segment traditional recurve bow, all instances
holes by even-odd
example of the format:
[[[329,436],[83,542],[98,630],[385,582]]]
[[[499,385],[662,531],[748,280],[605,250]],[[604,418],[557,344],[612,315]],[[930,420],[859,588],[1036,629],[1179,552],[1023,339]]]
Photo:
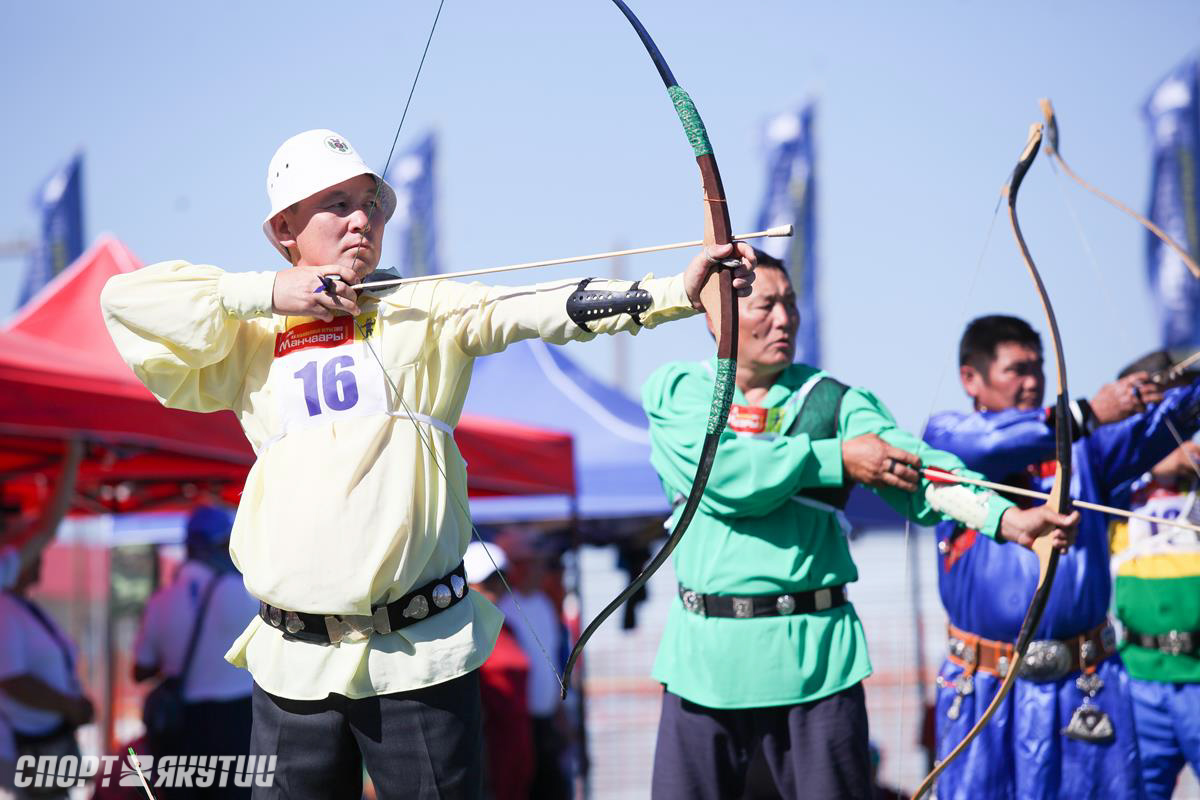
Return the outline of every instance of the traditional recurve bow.
[[[1051,101],[1046,97],[1038,100],[1045,120],[1046,130],[1046,152],[1061,168],[1065,174],[1086,190],[1130,216],[1176,253],[1195,278],[1200,279],[1200,266],[1186,249],[1157,225],[1122,202],[1086,181],[1067,164],[1060,151],[1060,135],[1056,115]],[[1197,352],[1163,372],[1152,375],[1150,380],[1163,384],[1168,384],[1179,377],[1200,356]],[[1170,433],[1180,447],[1184,447],[1184,440],[1170,417],[1164,419]],[[1200,478],[1200,467],[1191,461],[1195,474]]]
[[[1057,373],[1055,449],[1056,471],[1054,483],[1047,503],[1059,513],[1068,514],[1071,508],[1069,490],[1072,462],[1072,445],[1065,359],[1056,318],[1047,292],[1020,230],[1016,209],[1017,195],[1022,181],[1034,160],[1042,140],[1042,124],[1034,124],[1030,129],[1027,142],[1005,190],[1011,226],[1025,264],[1033,280],[1047,320],[1055,352]],[[1014,648],[1014,654],[1003,680],[993,699],[973,726],[954,749],[943,758],[917,789],[914,800],[924,796],[932,787],[938,777],[969,745],[993,716],[1015,683],[1022,661],[1040,623],[1046,607],[1060,555],[1059,551],[1051,546],[1050,537],[1039,537],[1033,547],[1038,559],[1039,575],[1033,597],[1023,620]]]
[[[583,631],[571,652],[564,671],[563,691],[564,697],[570,675],[586,643],[603,622],[637,592],[666,561],[680,541],[696,512],[702,499],[721,436],[726,424],[735,386],[738,321],[737,299],[732,286],[732,272],[723,266],[708,279],[701,296],[718,332],[716,377],[705,435],[692,487],[665,544],[637,577],[601,611]],[[731,243],[732,228],[724,190],[713,151],[701,118],[688,94],[680,87],[664,58],[645,28],[623,0],[613,0],[638,34],[665,85],[694,153],[701,175],[703,191],[706,245],[722,245]]]
[[[735,252],[726,262],[716,263],[701,293],[701,301],[710,315],[718,332],[716,377],[706,430],[693,484],[667,542],[631,584],[606,606],[584,630],[571,652],[559,681],[562,695],[566,696],[572,671],[586,643],[607,617],[634,595],[667,560],[686,531],[700,504],[728,415],[734,392],[737,345],[737,297],[733,287],[731,268],[739,263]],[[724,190],[715,158],[705,128],[692,100],[679,85],[657,47],[639,20],[622,0],[612,0],[639,35],[663,80],[693,150],[702,178],[705,226],[703,243],[707,246],[731,244],[734,240]],[[449,485],[444,466],[436,457],[436,450],[425,439],[426,433],[417,421],[368,338],[364,336],[394,395],[417,429],[418,439],[434,456],[433,461]],[[465,499],[454,496],[454,500],[469,520],[469,511]],[[440,5],[429,35],[430,41],[442,9]],[[324,290],[332,292],[332,284],[326,281]],[[393,142],[393,151],[400,132],[398,127]],[[549,656],[542,645],[543,656],[551,663]],[[472,524],[473,536],[482,540]]]

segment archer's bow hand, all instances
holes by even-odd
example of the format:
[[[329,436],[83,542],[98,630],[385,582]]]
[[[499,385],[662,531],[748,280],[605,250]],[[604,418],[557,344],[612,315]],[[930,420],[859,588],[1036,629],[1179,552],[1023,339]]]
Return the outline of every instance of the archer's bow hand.
[[[276,273],[272,296],[273,310],[278,314],[294,316],[309,316],[325,321],[332,320],[335,312],[341,311],[353,315],[358,315],[357,294],[350,286],[358,280],[352,268],[337,265],[292,267]]]
[[[1005,540],[1014,542],[1031,549],[1036,539],[1045,536],[1050,536],[1053,547],[1064,553],[1074,541],[1080,517],[1078,510],[1067,514],[1058,514],[1046,504],[1026,509],[1012,508],[1007,509],[1001,518],[999,533]]]
[[[701,292],[713,271],[724,268],[733,269],[733,286],[738,296],[749,296],[754,278],[754,269],[757,263],[754,251],[750,245],[740,242],[735,244],[717,245],[709,245],[689,263],[684,273],[685,290],[694,308],[698,311],[705,311],[701,298]]]

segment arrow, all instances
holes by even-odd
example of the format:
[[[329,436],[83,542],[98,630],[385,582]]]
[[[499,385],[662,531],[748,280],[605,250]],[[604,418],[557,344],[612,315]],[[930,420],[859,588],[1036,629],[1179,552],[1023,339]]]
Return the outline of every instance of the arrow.
[[[351,286],[352,289],[368,289],[437,280],[446,280],[466,277],[596,260],[602,260],[634,255],[700,246],[704,244],[703,240],[690,241],[598,253],[587,255],[468,270],[452,273],[438,274],[360,283]],[[789,237],[793,235],[793,226],[789,224],[758,231],[731,236],[732,240],[737,241],[769,237]],[[328,277],[338,280],[339,278],[332,275]]]
[[[934,468],[924,468],[920,471],[930,480],[936,483],[962,483],[986,488],[1005,493],[1038,499],[1050,499],[1050,494],[985,480],[970,478]],[[1191,530],[1200,533],[1200,526],[1176,519],[1172,520],[1098,504],[1072,499],[1072,504],[1076,507],[1122,517],[1140,520],[1162,525]]]
[[[154,796],[139,763],[137,756],[132,747],[128,747],[128,751],[130,755],[130,760],[136,771],[140,779],[143,789],[150,800],[155,800]]]

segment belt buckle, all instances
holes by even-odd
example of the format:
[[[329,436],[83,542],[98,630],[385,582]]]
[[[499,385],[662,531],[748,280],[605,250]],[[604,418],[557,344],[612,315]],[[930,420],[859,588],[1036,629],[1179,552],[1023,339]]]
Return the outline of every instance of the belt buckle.
[[[815,611],[822,611],[831,608],[833,599],[832,591],[827,588],[814,591],[814,603]]]
[[[288,633],[294,635],[305,629],[305,624],[300,618],[298,614],[293,611],[288,611],[285,616],[285,628]]]
[[[1106,624],[1101,633],[1100,637],[1104,652],[1107,655],[1117,650],[1116,632],[1111,624]]]
[[[951,635],[948,639],[947,648],[948,654],[970,665],[976,664],[976,652],[974,647],[969,646],[966,642],[959,638]]]
[[[702,616],[706,616],[706,610],[701,596],[697,592],[687,589],[680,593],[681,600],[685,609],[690,612]]]
[[[746,597],[733,597],[732,600],[733,613],[735,618],[751,618],[753,615],[753,602],[752,598]]]
[[[1160,647],[1162,651],[1171,655],[1179,655],[1187,652],[1191,652],[1193,648],[1193,640],[1190,632],[1186,632],[1173,630],[1159,638],[1162,643]]]
[[[324,619],[328,635],[331,643],[338,644],[343,641],[354,642],[366,641],[375,630],[375,620],[373,616],[365,615],[326,615]]]
[[[1021,662],[1019,676],[1025,679],[1036,682],[1044,682],[1056,680],[1066,675],[1071,667],[1071,653],[1064,642],[1052,639],[1035,641],[1029,644],[1025,657]]]
[[[374,631],[379,634],[388,634],[392,632],[390,618],[387,605],[375,608],[372,617]]]

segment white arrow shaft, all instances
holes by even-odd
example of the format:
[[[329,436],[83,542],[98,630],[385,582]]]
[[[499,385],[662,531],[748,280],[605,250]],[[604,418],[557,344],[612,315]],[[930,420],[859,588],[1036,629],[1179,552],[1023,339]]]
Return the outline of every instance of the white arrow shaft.
[[[453,273],[438,274],[356,284],[350,287],[354,289],[379,288],[427,281],[452,279],[572,263],[616,258],[620,257],[701,246],[702,240],[691,241],[598,253],[588,255],[538,261],[502,266],[467,270]],[[792,236],[793,226],[789,224],[751,233],[738,234],[732,237],[735,241],[769,237],[783,237]]]
[[[935,482],[949,480],[961,483],[979,486],[1001,492],[1038,499],[1049,499],[1050,494],[989,481],[971,478],[941,471],[924,469],[922,473]],[[1083,501],[1071,499],[1071,503],[1075,507],[1128,518],[1137,519],[1161,525],[1187,529],[1200,532],[1200,527],[1179,519],[1170,520],[1163,518]]]

